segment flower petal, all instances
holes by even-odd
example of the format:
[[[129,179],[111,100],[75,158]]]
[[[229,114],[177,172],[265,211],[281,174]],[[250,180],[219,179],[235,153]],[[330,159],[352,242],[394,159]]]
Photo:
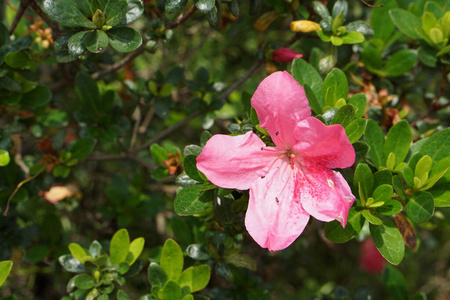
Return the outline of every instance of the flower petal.
[[[283,146],[290,149],[295,143],[295,139],[293,134],[297,123],[311,115],[311,111],[304,91],[300,84],[288,73],[285,71],[283,72],[276,72],[265,78],[260,84],[252,97],[251,102],[257,113],[260,122],[260,126],[266,129],[269,133],[274,143],[278,146]]]
[[[295,181],[295,173],[291,169],[287,158],[280,158],[272,167],[267,175],[263,178],[257,179],[252,185],[250,189],[250,197],[249,204],[245,219],[245,223],[247,230],[254,240],[262,247],[274,251],[284,249],[294,242],[303,231],[309,220],[309,215],[305,212],[300,204],[298,199],[294,197]]]
[[[347,182],[339,172],[333,171],[318,165],[314,167],[303,168],[303,172],[299,172],[296,183],[296,194],[300,199],[301,204],[305,211],[317,219],[323,221],[327,222],[337,219],[344,228],[347,222],[348,212],[355,199]]]
[[[266,174],[270,165],[276,158],[274,152],[262,151],[261,148],[265,146],[264,142],[256,135],[252,132],[247,132],[246,134],[237,136],[215,135],[208,140],[201,153],[197,158],[197,168],[215,185],[225,188],[234,188],[242,190],[249,189],[253,181]]]
[[[340,125],[335,125],[327,126],[317,119],[313,117],[310,117],[298,123],[294,133],[298,140],[293,149],[303,157],[302,163],[306,164],[310,163],[317,164],[327,168],[344,168],[349,167],[355,162],[355,152],[353,147],[346,135],[344,128]]]

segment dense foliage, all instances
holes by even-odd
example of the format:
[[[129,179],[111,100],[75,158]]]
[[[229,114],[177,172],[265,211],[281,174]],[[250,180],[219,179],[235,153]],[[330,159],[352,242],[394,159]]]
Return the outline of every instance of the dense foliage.
[[[450,4],[445,0],[380,0],[373,4],[364,1],[232,0],[1,0],[0,7],[0,296],[4,299],[378,299],[445,299],[448,295],[450,195],[450,107]],[[305,91],[313,116],[326,125],[341,125],[357,156],[352,167],[336,170],[344,177],[356,199],[349,211],[345,229],[338,221],[324,223],[311,218],[302,235],[284,251],[271,252],[258,246],[245,229],[244,220],[249,201],[249,191],[217,187],[197,167],[197,159],[208,140],[217,133],[236,136],[253,131],[268,145],[274,142],[249,101],[261,81],[276,70],[287,70]],[[237,151],[230,146],[223,151]]]

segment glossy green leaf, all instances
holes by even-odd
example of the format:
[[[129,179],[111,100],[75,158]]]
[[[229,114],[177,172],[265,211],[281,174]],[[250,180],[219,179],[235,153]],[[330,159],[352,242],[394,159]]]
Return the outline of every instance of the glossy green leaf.
[[[95,281],[93,277],[87,274],[81,274],[74,277],[74,283],[77,288],[86,290],[89,289],[93,288],[95,284]]]
[[[366,128],[367,122],[367,121],[368,120],[359,118],[353,121],[349,124],[345,126],[345,131],[347,136],[349,140],[352,144],[359,140],[364,133]]]
[[[434,203],[433,198],[431,194],[427,192],[420,191],[415,193],[414,193],[406,203],[406,212],[409,218],[415,223],[420,223],[424,222],[428,220],[433,216],[434,210]]]
[[[11,261],[1,261],[0,264],[0,287],[1,287],[7,278],[12,268],[13,264],[13,262]]]
[[[347,100],[348,88],[348,82],[346,76],[342,70],[334,68],[325,78],[323,85],[323,91],[324,105],[327,106],[333,107],[338,99],[342,98]]]
[[[129,253],[127,257],[127,261],[130,266],[134,264],[134,263],[143,251],[145,242],[144,238],[140,237],[133,240],[130,244],[129,249]]]
[[[165,9],[167,13],[172,14],[179,14],[185,7],[188,1],[186,0],[167,0],[165,4]]]
[[[215,6],[215,1],[213,0],[195,0],[194,3],[199,11],[203,13],[207,13],[211,11]]]
[[[387,59],[383,72],[388,76],[392,76],[393,77],[402,75],[413,67],[417,64],[417,55],[416,51],[407,49],[403,49],[396,52]]]
[[[125,25],[130,24],[135,21],[142,15],[144,11],[143,2],[140,0],[127,0],[128,4],[128,10],[126,14],[124,19],[123,19],[121,24]]]
[[[61,0],[57,1],[51,0],[44,0],[42,6],[44,11],[54,20],[60,24],[65,27],[80,27],[92,29],[96,28],[95,24],[90,21],[80,10],[72,1],[66,0]]]
[[[80,246],[79,244],[75,243],[70,243],[69,246],[70,253],[71,253],[73,257],[82,263],[84,263],[86,259],[86,256],[88,256],[88,254],[85,249]]]
[[[365,94],[361,93],[357,94],[356,94],[349,98],[347,102],[353,105],[355,109],[355,116],[356,118],[360,118],[364,115],[367,103],[367,98]]]
[[[180,189],[177,193],[174,203],[174,208],[176,213],[180,215],[190,215],[202,213],[210,207],[211,207],[213,198],[214,196],[214,192],[210,190],[205,192],[203,186],[195,185]]]
[[[339,124],[345,127],[355,119],[355,111],[353,106],[348,104],[343,106],[342,106],[336,113],[333,119],[332,120],[331,124]]]
[[[103,12],[105,16],[106,20],[106,25],[111,26],[115,26],[121,23],[124,18],[128,10],[128,4],[126,0],[122,0],[118,1],[111,1],[106,7]],[[94,51],[89,50],[92,52]]]
[[[405,300],[409,299],[408,294],[408,289],[405,278],[398,270],[388,265],[383,271],[382,276],[382,281],[392,299]]]
[[[377,248],[382,255],[386,260],[392,264],[397,265],[401,262],[404,256],[404,243],[403,238],[399,231],[391,221],[387,217],[382,217],[383,225],[379,226],[370,224],[369,227],[371,235]]]
[[[369,156],[376,167],[379,168],[385,164],[384,146],[385,142],[385,138],[383,133],[381,129],[377,123],[370,119],[367,122],[365,134],[365,141],[370,147]]]
[[[383,184],[383,185],[378,186],[374,191],[372,195],[373,199],[374,197],[375,202],[385,202],[391,199],[391,198],[393,194],[393,189],[391,185],[387,184]]]
[[[416,28],[420,28],[421,24],[419,18],[412,13],[406,10],[398,8],[394,8],[389,10],[389,14],[392,21],[400,31],[411,38],[417,40],[421,38],[417,33]]]
[[[372,172],[367,164],[361,163],[356,167],[354,178],[354,186],[356,190],[360,189],[361,194],[360,195],[363,199],[367,199],[372,195],[374,180]]]
[[[167,280],[167,276],[165,272],[159,264],[152,262],[151,262],[148,268],[148,279],[149,283],[153,286],[164,286]]]
[[[322,88],[323,82],[322,78],[314,67],[304,60],[300,59],[294,59],[292,66],[292,75],[296,81],[300,83],[304,89],[310,105],[312,109],[315,113],[321,113],[324,105],[322,95]]]
[[[103,249],[101,245],[98,241],[94,240],[91,244],[89,248],[89,254],[94,258],[96,258],[102,255],[102,251]]]
[[[128,300],[130,299],[126,292],[122,290],[119,289],[117,292],[116,297],[117,300]]]
[[[321,18],[326,19],[330,17],[330,15],[327,7],[322,3],[318,1],[313,1],[313,8],[314,10]]]
[[[82,160],[89,156],[94,149],[96,142],[96,140],[92,138],[80,138],[74,143],[70,150],[73,159]]]
[[[427,191],[433,196],[434,200],[434,203],[435,207],[450,207],[450,182],[442,182],[444,183],[439,183],[434,186],[429,190]]]
[[[187,175],[191,178],[197,181],[202,182],[203,180],[201,176],[200,177],[199,172],[196,166],[196,162],[197,156],[193,155],[186,155],[183,162],[184,169]]]
[[[162,249],[160,261],[160,265],[166,274],[169,280],[176,280],[180,275],[183,267],[184,261],[182,250],[179,246],[175,241],[171,239],[167,239]]]
[[[182,293],[181,288],[176,282],[172,280],[168,280],[164,286],[162,290],[162,295],[163,299],[173,300],[177,299],[181,299]]]
[[[3,149],[0,149],[0,167],[3,167],[9,164],[10,160],[10,157],[9,152]]]
[[[383,224],[383,221],[374,213],[369,210],[365,209],[361,211],[361,213],[364,218],[371,224],[376,225],[378,226]]]
[[[107,31],[107,33],[111,47],[120,52],[129,52],[137,49],[142,43],[142,38],[140,34],[134,29],[129,27],[116,27]]]
[[[402,120],[394,125],[388,132],[384,146],[384,153],[385,157],[388,157],[389,153],[393,152],[395,155],[395,165],[397,165],[401,162],[403,162],[407,155],[409,150],[412,139],[412,135],[411,130],[409,124],[406,120]]]
[[[93,53],[99,53],[105,50],[109,43],[108,35],[103,31],[101,30],[97,30],[90,32],[84,36],[83,40],[87,50]]]
[[[394,215],[402,211],[403,210],[403,206],[402,205],[399,201],[393,200],[388,200],[381,206],[374,209],[380,214],[385,215]]]
[[[362,43],[365,39],[363,34],[359,32],[353,31],[349,31],[349,32],[341,37],[343,42],[343,44],[351,44]]]
[[[200,265],[196,266],[190,267],[183,271],[177,281],[177,282],[181,287],[188,286],[192,293],[204,289],[207,285],[210,279],[210,269],[208,265]]]
[[[59,261],[66,271],[76,273],[86,272],[87,271],[85,267],[75,258],[71,255],[64,255],[60,257],[59,256]]]
[[[114,235],[111,240],[110,245],[110,259],[112,264],[118,264],[122,262],[126,261],[129,252],[130,244],[130,240],[128,232],[126,229],[119,229]]]
[[[450,152],[450,128],[448,128],[436,133],[429,138],[422,146],[419,151],[423,154],[431,157],[433,161],[437,162],[442,159],[448,156]]]
[[[190,244],[186,249],[188,256],[196,260],[206,260],[210,258],[210,255],[207,249],[201,245],[199,244]]]
[[[347,224],[344,229],[341,224],[337,221],[329,222],[325,224],[325,235],[327,239],[335,243],[344,243],[350,240],[358,235],[361,230],[364,223],[364,219],[362,216],[360,211],[356,211],[355,207],[351,207],[348,215]]]

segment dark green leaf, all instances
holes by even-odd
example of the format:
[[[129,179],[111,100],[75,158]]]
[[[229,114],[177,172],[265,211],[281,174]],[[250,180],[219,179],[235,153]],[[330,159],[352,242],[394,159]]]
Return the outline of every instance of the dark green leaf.
[[[353,121],[345,127],[345,131],[347,136],[349,140],[352,144],[359,140],[364,133],[366,128],[367,120],[359,118]]]
[[[183,164],[184,165],[184,169],[187,175],[191,178],[199,182],[202,182],[203,180],[201,176],[200,177],[199,172],[196,166],[196,162],[197,156],[193,155],[188,155],[186,156],[185,156]]]
[[[74,283],[77,288],[86,290],[89,289],[93,288],[95,284],[95,281],[93,277],[87,274],[81,274],[74,277]]]
[[[436,133],[429,138],[422,146],[419,151],[421,153],[425,155],[429,155],[433,161],[437,162],[442,159],[448,156],[450,152],[450,128],[448,128]]]
[[[170,226],[177,239],[181,244],[188,245],[194,242],[194,238],[192,234],[192,231],[190,227],[183,217],[179,217],[175,215],[170,220]]]
[[[404,254],[404,242],[402,236],[395,225],[386,217],[382,217],[383,225],[378,226],[370,224],[369,226],[371,235],[377,248],[382,255],[386,260],[392,264],[397,265],[400,263],[403,258]]]
[[[388,157],[389,153],[394,152],[396,159],[395,165],[397,165],[405,159],[408,153],[412,139],[411,130],[409,124],[406,120],[402,120],[394,125],[388,132],[384,147],[384,153],[385,157]]]
[[[359,211],[356,211],[355,207],[351,207],[349,211],[346,228],[341,227],[343,226],[337,221],[329,222],[325,224],[325,234],[326,238],[335,243],[343,243],[348,241],[357,236],[361,230],[364,223],[364,219]]]
[[[153,286],[164,286],[167,280],[167,276],[163,269],[159,264],[153,262],[149,264],[148,271],[148,277],[149,283]]]
[[[347,102],[353,105],[355,109],[355,116],[356,118],[360,118],[364,115],[367,103],[367,99],[365,94],[361,93],[357,94],[356,94],[349,98]]]
[[[354,176],[354,185],[355,189],[360,191],[360,197],[366,200],[372,195],[374,180],[372,172],[367,164],[361,163],[360,162],[356,168]]]
[[[165,4],[165,9],[167,13],[172,14],[179,14],[185,7],[188,1],[189,0],[167,0]]]
[[[9,52],[5,57],[4,60],[6,64],[12,68],[18,69],[27,68],[29,65],[31,61],[31,56],[28,51],[22,50],[18,51]]]
[[[369,156],[376,167],[379,168],[385,164],[384,148],[385,140],[384,134],[378,124],[374,120],[369,119],[367,123],[365,134],[365,141],[370,147]]]
[[[370,42],[364,45],[362,53],[362,60],[369,71],[374,72],[380,70],[382,66],[382,59],[381,54],[377,47]]]
[[[176,213],[180,215],[190,215],[202,213],[210,207],[211,207],[214,195],[214,191],[210,190],[205,192],[203,187],[196,185],[180,189],[177,194],[174,203],[174,208]]]
[[[100,100],[100,95],[99,90],[96,83],[87,73],[83,72],[78,72],[76,76],[75,83],[75,89],[79,97],[82,101],[83,106],[90,109],[94,114],[98,113],[98,107]]]
[[[142,44],[142,40],[141,36],[135,29],[128,27],[116,27],[106,31],[109,38],[110,45],[116,50],[120,52],[129,52],[135,50]]]
[[[331,124],[339,124],[345,127],[355,119],[355,111],[352,105],[347,104],[347,105],[342,106],[336,113],[333,119],[332,120]]]
[[[377,5],[383,4],[383,7],[376,7],[376,9],[371,9],[370,23],[374,31],[373,38],[377,38],[383,41],[387,41],[393,32],[395,28],[394,24],[391,20],[389,14],[389,10],[393,8],[397,7],[397,0],[379,0],[374,4]]]
[[[417,52],[419,60],[424,64],[427,66],[432,67],[436,67],[438,62],[437,51],[433,48],[427,45],[422,45],[424,46],[419,47]]]
[[[51,250],[49,246],[41,244],[42,245],[36,245],[32,246],[26,250],[25,255],[25,260],[29,262],[34,263],[41,261],[50,254]]]
[[[404,200],[406,199],[404,185],[399,176],[398,175],[394,175],[392,179],[392,184],[395,190],[395,191],[400,198]]]
[[[322,92],[325,106],[334,107],[335,104],[339,99],[343,98],[344,100],[347,99],[348,89],[348,82],[346,76],[342,70],[335,68],[325,77],[323,84],[323,90]]]
[[[124,19],[126,14],[128,10],[128,4],[126,0],[122,0],[118,1],[112,1],[108,4],[103,12],[106,19],[106,25],[111,26],[115,26],[119,24]]]
[[[386,215],[394,215],[402,211],[403,210],[403,206],[402,205],[399,201],[393,200],[388,200],[382,206],[375,208],[376,211],[381,214]]]
[[[131,23],[138,19],[143,13],[144,11],[143,2],[140,0],[127,0],[128,4],[128,10],[122,23],[126,25]]]
[[[406,212],[409,218],[415,223],[421,223],[426,221],[430,219],[433,215],[434,211],[434,207],[433,198],[431,194],[427,192],[420,191],[413,194],[407,202],[406,205]]]
[[[168,280],[164,286],[162,292],[163,299],[173,299],[173,300],[177,299],[181,299],[181,297],[182,293],[181,288],[176,282],[172,280]]]
[[[304,89],[310,105],[313,111],[317,114],[321,113],[324,105],[322,95],[322,88],[323,82],[322,78],[314,67],[308,63],[304,60],[300,59],[294,59],[292,66],[292,76],[301,84]]]
[[[117,293],[116,298],[117,296],[117,300],[128,300],[130,299],[128,295],[127,295],[125,291],[121,290],[118,290]]]
[[[47,88],[41,85],[38,85],[37,87],[30,91],[24,94],[23,95],[20,103],[24,107],[32,109],[35,109],[48,105],[52,97],[52,92]]]
[[[227,2],[228,7],[230,11],[234,17],[238,17],[240,12],[239,5],[237,0],[231,0],[231,2]]]
[[[391,19],[398,29],[403,33],[411,38],[416,40],[421,39],[415,28],[421,28],[421,24],[419,19],[415,15],[408,11],[403,9],[398,8],[394,8],[388,11]]]
[[[92,29],[96,28],[95,24],[90,21],[79,9],[72,1],[68,0],[61,0],[57,1],[51,0],[43,0],[43,8],[50,17],[51,18],[65,27],[82,27]]]
[[[383,71],[387,76],[391,76],[393,77],[402,75],[410,69],[417,64],[417,56],[416,51],[407,49],[403,49],[398,51],[389,57],[386,63]]]
[[[70,150],[72,154],[71,158],[79,160],[82,160],[89,156],[93,150],[95,146],[96,142],[96,140],[92,138],[83,138],[76,140],[76,141],[73,145]]]
[[[99,53],[105,50],[108,45],[109,41],[107,34],[103,31],[99,30],[96,30],[89,33],[83,37],[83,42],[87,49],[88,50],[93,53]]]
[[[396,269],[392,267],[388,266],[383,271],[382,276],[382,280],[387,290],[389,295],[394,299],[403,300],[408,300],[408,288],[406,284],[406,281],[402,274]]]

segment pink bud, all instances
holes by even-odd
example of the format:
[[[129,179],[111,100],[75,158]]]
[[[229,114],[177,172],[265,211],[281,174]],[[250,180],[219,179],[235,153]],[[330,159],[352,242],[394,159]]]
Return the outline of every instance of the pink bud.
[[[295,58],[301,58],[303,55],[291,49],[287,48],[277,48],[273,53],[273,60],[280,63],[289,63]]]
[[[369,273],[379,274],[382,272],[385,262],[385,260],[376,247],[372,239],[368,238],[361,243],[360,248],[361,253],[360,256],[359,263],[362,269],[363,269]]]

